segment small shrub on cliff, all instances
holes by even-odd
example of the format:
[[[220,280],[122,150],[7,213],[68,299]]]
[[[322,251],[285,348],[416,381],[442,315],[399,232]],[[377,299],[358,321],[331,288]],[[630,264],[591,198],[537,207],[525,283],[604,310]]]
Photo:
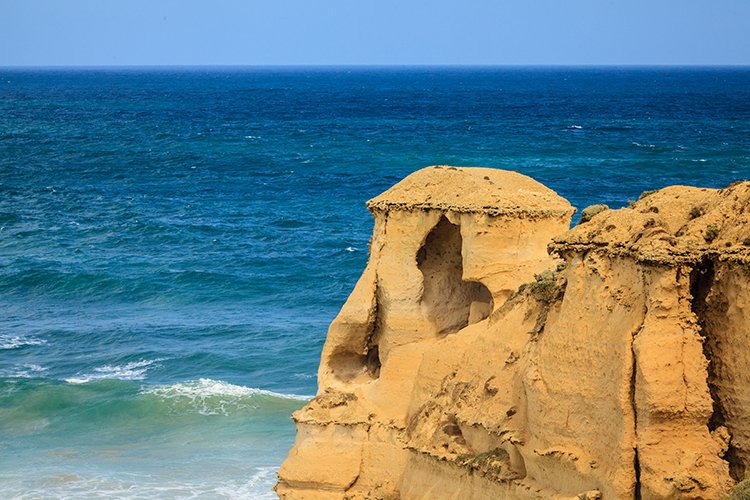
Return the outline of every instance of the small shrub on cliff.
[[[713,224],[712,224],[708,226],[707,226],[704,232],[704,239],[709,243],[713,241],[718,236],[719,232],[719,230],[717,226]]]
[[[579,224],[585,223],[589,221],[596,215],[604,211],[609,210],[608,206],[604,204],[597,204],[586,207],[582,210]]]
[[[745,479],[739,483],[734,487],[730,493],[728,500],[750,500],[750,479]]]
[[[500,448],[473,456],[471,455],[463,455],[458,458],[458,463],[463,466],[478,472],[484,476],[488,476],[496,478],[509,480],[518,477],[517,473],[509,468],[509,460],[508,453]]]
[[[655,189],[653,190],[648,190],[641,193],[638,199],[638,201],[639,201],[657,192],[659,190]]]
[[[539,274],[535,275],[535,281],[529,285],[530,291],[533,297],[542,302],[549,303],[553,301],[557,296],[559,292],[554,273],[550,270],[546,270]]]

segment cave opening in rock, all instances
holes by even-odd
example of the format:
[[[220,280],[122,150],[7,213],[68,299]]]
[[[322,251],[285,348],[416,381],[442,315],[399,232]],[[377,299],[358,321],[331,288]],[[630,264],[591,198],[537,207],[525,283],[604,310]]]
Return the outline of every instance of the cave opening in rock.
[[[358,335],[352,335],[352,343],[342,345],[333,351],[329,360],[329,365],[334,375],[340,380],[346,382],[366,382],[370,380],[379,378],[382,362],[380,358],[379,346],[380,320],[380,310],[376,301],[365,330],[357,331]]]
[[[463,280],[462,238],[459,226],[452,223],[445,217],[441,217],[437,225],[431,230],[417,254],[417,265],[423,276],[423,290],[421,302],[429,319],[434,323],[438,334],[447,335],[488,317],[492,310],[493,304],[491,293],[483,283]]]

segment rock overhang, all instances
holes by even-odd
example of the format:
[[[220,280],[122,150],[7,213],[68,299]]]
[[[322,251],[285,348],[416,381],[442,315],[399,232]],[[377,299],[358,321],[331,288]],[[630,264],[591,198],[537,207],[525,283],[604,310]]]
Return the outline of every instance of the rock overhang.
[[[383,193],[368,201],[367,206],[372,212],[396,210],[437,210],[464,213],[478,213],[494,216],[510,216],[524,218],[570,217],[576,210],[570,203],[542,184],[524,175],[514,171],[475,167],[458,167],[441,165],[424,168],[411,174]]]

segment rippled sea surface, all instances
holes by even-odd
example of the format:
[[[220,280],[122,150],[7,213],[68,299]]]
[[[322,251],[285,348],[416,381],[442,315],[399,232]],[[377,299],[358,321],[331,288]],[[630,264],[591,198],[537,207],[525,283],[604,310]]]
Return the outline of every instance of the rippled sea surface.
[[[517,170],[540,180],[580,208],[596,202],[619,208],[645,190],[676,184],[720,187],[750,176],[750,69],[558,68],[539,69],[429,68],[14,70],[0,68],[0,497],[5,498],[258,498],[271,497],[276,470],[295,438],[289,415],[316,391],[315,374],[325,332],[365,264],[371,221],[363,203],[415,169],[434,164],[473,165]]]

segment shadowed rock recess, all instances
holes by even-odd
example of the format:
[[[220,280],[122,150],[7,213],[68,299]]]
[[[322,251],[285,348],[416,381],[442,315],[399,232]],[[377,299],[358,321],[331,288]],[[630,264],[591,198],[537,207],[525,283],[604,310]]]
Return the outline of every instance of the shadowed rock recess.
[[[722,190],[675,186],[647,193],[627,209],[595,211],[587,221],[568,231],[574,208],[550,189],[516,172],[442,166],[419,170],[367,204],[375,219],[368,264],[351,295],[330,327],[320,363],[318,395],[294,415],[298,438],[280,470],[276,490],[281,498],[297,499],[700,498],[722,498],[750,470],[750,182],[736,183]]]

